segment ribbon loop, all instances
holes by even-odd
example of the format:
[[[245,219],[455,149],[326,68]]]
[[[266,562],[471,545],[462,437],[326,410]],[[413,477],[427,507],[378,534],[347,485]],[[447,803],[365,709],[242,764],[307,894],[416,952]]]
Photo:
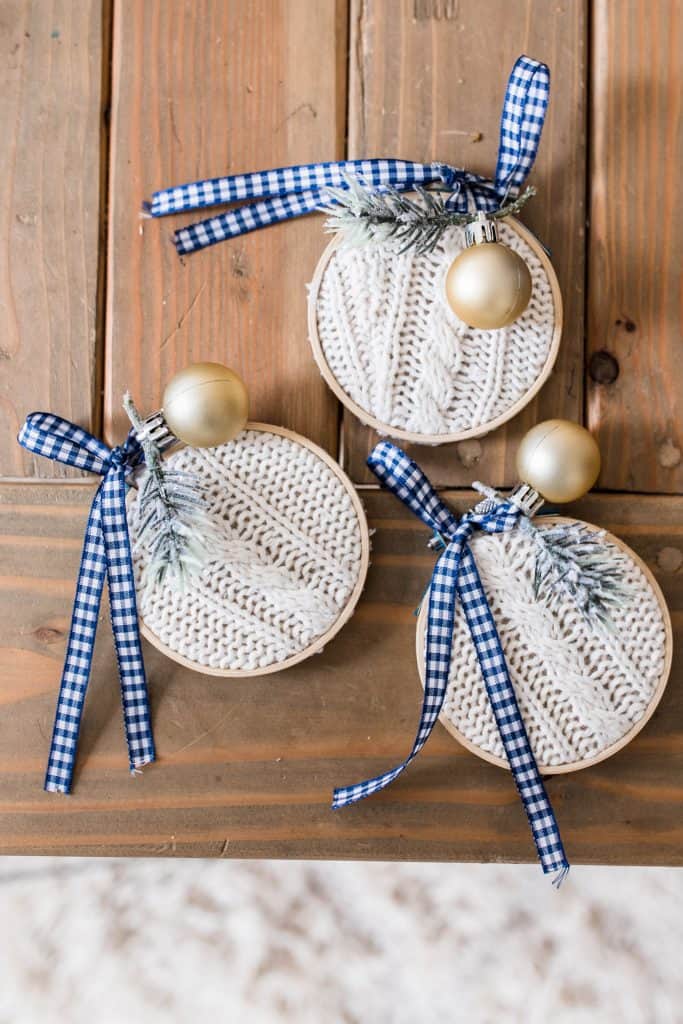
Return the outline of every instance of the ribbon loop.
[[[180,229],[173,236],[178,253],[183,255],[266,226],[319,210],[330,198],[327,189],[347,189],[349,177],[356,178],[363,186],[379,190],[390,188],[401,191],[437,184],[452,192],[447,201],[448,208],[461,214],[479,210],[491,212],[499,208],[511,192],[519,188],[531,169],[539,143],[549,95],[549,71],[546,65],[522,55],[514,65],[507,87],[502,113],[498,159],[494,180],[439,162],[424,164],[392,158],[382,158],[323,162],[213,178],[156,191],[144,208],[150,216],[157,217],[231,203],[244,204],[226,212]]]
[[[498,192],[504,195],[519,189],[528,175],[534,163],[539,144],[549,100],[550,74],[548,66],[521,55],[514,65],[507,86],[501,119],[499,148],[495,179],[495,185]]]
[[[557,873],[556,884],[560,883],[569,867],[553,812],[529,742],[498,634],[469,544],[475,529],[492,534],[515,528],[522,514],[518,507],[506,501],[484,501],[459,520],[444,504],[418,466],[396,446],[388,442],[380,442],[370,454],[368,464],[377,477],[423,522],[445,539],[446,545],[436,563],[430,584],[425,651],[425,683],[423,703],[417,734],[409,755],[400,765],[365,782],[335,789],[332,807],[339,808],[355,802],[386,787],[404,771],[426,743],[442,709],[451,671],[452,642],[457,599],[459,598],[480,666],[489,699],[510,767],[527,815],[543,871]]]
[[[58,416],[43,412],[32,412],[27,417],[19,432],[18,441],[25,448],[31,452],[74,467],[103,475],[111,452],[105,444],[83,429]]]
[[[123,445],[111,449],[84,429],[52,414],[37,412],[28,416],[19,433],[18,442],[29,451],[103,476],[92,503],[87,522],[45,781],[46,791],[68,793],[71,787],[81,720],[91,667],[102,593],[106,578],[110,597],[110,610],[121,688],[125,730],[131,772],[155,759],[147,685],[139,634],[132,558],[126,516],[126,474],[143,460],[142,449],[132,431]]]
[[[390,442],[382,441],[377,444],[368,457],[367,464],[378,479],[418,516],[429,528],[446,537],[454,535],[458,528],[458,519],[441,500],[423,471],[396,446]]]

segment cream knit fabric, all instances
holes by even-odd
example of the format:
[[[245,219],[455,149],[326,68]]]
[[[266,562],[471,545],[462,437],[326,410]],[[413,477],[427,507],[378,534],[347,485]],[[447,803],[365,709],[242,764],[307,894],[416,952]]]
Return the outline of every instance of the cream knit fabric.
[[[202,667],[233,670],[253,670],[279,663],[309,647],[333,625],[348,602],[361,573],[362,527],[348,491],[337,475],[313,451],[282,435],[247,429],[234,442],[212,449],[184,448],[168,457],[174,468],[196,474],[207,484],[210,516],[218,528],[219,539],[215,555],[188,589],[181,593],[166,585],[139,591],[139,611],[146,625],[167,647]],[[138,586],[145,553],[137,552],[134,559]],[[133,542],[135,538],[136,512],[134,501],[128,513]]]
[[[476,534],[471,545],[504,649],[511,676],[535,756],[541,766],[557,766],[593,757],[620,739],[646,713],[663,672],[666,650],[665,622],[656,596],[640,568],[628,557],[625,579],[631,593],[622,608],[612,616],[615,632],[597,631],[586,623],[570,596],[562,596],[553,611],[533,596],[534,549],[529,539],[519,530],[493,535]],[[462,610],[458,607],[454,631],[451,676],[442,714],[473,744],[503,759],[505,755]],[[606,546],[619,556],[617,547],[606,539]]]
[[[354,403],[389,427],[424,435],[453,434],[485,426],[511,408],[535,383],[547,362],[553,339],[555,312],[551,285],[538,255],[508,223],[499,225],[499,239],[520,254],[529,266],[533,285],[532,298],[526,311],[512,326],[493,332],[469,328],[451,312],[444,298],[444,282],[449,265],[464,245],[464,234],[458,227],[449,231],[431,254],[417,255],[413,249],[400,255],[390,244],[335,249],[323,273],[317,295],[313,293],[319,341],[332,374]]]

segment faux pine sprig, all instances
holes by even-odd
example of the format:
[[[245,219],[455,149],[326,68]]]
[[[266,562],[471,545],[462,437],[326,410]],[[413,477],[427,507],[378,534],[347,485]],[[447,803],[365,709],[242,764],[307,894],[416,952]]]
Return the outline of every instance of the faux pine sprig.
[[[533,582],[534,597],[544,601],[549,608],[556,605],[562,592],[572,598],[586,621],[595,626],[599,624],[609,631],[613,631],[612,612],[621,607],[631,594],[631,589],[624,577],[629,562],[622,553],[606,546],[604,542],[605,531],[592,530],[580,523],[561,524],[542,530],[536,527],[528,514],[519,518],[519,528],[526,533],[534,546],[536,557]],[[471,485],[485,497],[477,506],[477,511],[488,511],[507,499],[493,488],[476,481]]]
[[[207,504],[200,480],[194,474],[171,469],[164,462],[159,448],[146,431],[144,423],[128,392],[123,397],[123,405],[144,451],[145,464],[138,487],[139,491],[135,507],[136,524],[134,550],[144,550],[146,555],[141,582],[142,590],[152,588],[166,582],[176,589],[183,590],[190,578],[200,572],[207,559],[214,530],[206,510]]]
[[[351,175],[345,177],[347,188],[329,188],[325,190],[330,202],[320,209],[329,216],[325,223],[325,230],[330,233],[340,232],[346,245],[352,247],[360,246],[373,242],[394,241],[401,253],[413,247],[419,255],[433,251],[448,228],[455,226],[463,226],[476,219],[476,211],[465,214],[450,210],[447,206],[448,193],[427,190],[417,184],[413,190],[421,197],[419,202],[391,187],[379,191],[367,188]],[[519,212],[536,191],[533,187],[529,187],[516,198],[487,215],[499,219]]]
[[[570,596],[587,622],[594,626],[598,624],[609,630],[613,630],[612,613],[622,606],[630,594],[630,589],[624,578],[627,561],[621,553],[605,547],[603,531],[592,530],[580,523],[563,524],[540,531],[527,517],[520,519],[520,526],[530,537],[535,547],[536,557],[533,583],[535,596],[542,599],[550,607],[556,604],[562,592]]]

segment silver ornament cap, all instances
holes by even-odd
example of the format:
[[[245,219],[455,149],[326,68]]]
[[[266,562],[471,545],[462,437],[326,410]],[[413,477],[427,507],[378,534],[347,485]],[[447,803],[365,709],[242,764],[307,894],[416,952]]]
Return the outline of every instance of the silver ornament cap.
[[[475,220],[469,222],[465,228],[465,241],[467,248],[478,244],[489,243],[496,243],[498,240],[498,233],[495,220],[482,211],[479,211]]]

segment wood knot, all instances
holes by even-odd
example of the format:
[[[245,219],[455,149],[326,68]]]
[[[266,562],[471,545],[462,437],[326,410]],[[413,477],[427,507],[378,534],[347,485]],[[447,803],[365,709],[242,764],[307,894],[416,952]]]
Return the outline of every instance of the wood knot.
[[[232,262],[231,271],[233,276],[237,278],[244,278],[248,277],[250,271],[248,258],[244,250],[239,249],[232,255]]]
[[[51,627],[39,627],[34,632],[34,636],[39,643],[48,645],[60,642],[63,638],[64,635],[62,631]]]
[[[683,564],[683,553],[680,549],[673,547],[666,547],[661,549],[657,555],[657,565],[660,570],[667,573],[675,573],[680,569]]]
[[[464,468],[468,469],[480,461],[482,453],[482,444],[477,440],[473,439],[459,442],[456,447],[458,457]]]
[[[589,363],[589,375],[594,382],[601,385],[608,385],[613,383],[619,375],[620,370],[618,362],[612,354],[605,350],[600,350],[592,354]]]
[[[659,444],[657,450],[657,460],[662,467],[666,469],[672,469],[678,466],[681,461],[681,453],[680,449],[671,438],[667,438]]]

